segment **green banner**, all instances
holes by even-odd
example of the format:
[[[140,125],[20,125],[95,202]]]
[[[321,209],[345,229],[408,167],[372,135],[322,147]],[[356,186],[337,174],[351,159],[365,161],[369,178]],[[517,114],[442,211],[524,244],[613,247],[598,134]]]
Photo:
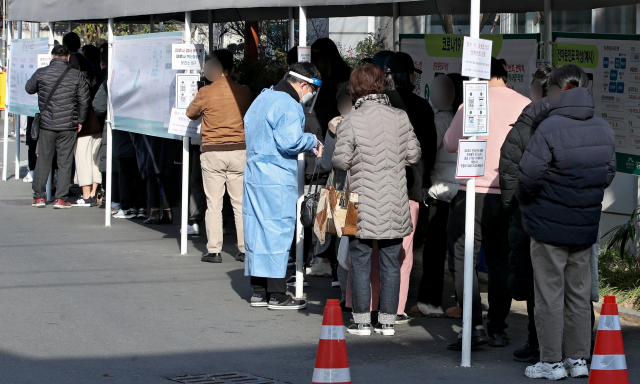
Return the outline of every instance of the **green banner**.
[[[553,64],[562,66],[564,65],[573,64],[583,68],[597,68],[599,61],[598,47],[594,45],[571,44],[561,43],[555,43],[553,50]]]
[[[448,35],[444,34],[438,35],[425,35],[425,43],[427,52],[430,57],[462,57],[463,43],[463,35]],[[498,56],[502,47],[503,35],[481,35],[481,38],[492,41],[492,56]]]
[[[640,156],[616,152],[617,172],[619,172],[631,174],[640,175]]]

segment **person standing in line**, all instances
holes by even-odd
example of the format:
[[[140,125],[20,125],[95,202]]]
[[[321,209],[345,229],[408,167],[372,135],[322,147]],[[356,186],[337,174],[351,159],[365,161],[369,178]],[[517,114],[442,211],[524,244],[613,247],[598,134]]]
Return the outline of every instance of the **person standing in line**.
[[[534,70],[531,93],[533,98],[539,90],[539,102],[532,103],[524,109],[522,113],[507,136],[501,148],[501,154],[499,166],[499,180],[503,205],[507,212],[510,224],[509,233],[509,244],[510,250],[509,259],[510,273],[508,283],[509,292],[514,300],[520,301],[525,300],[527,304],[527,311],[529,320],[528,327],[529,334],[526,346],[513,352],[515,361],[537,363],[540,357],[539,346],[535,323],[534,308],[533,268],[531,264],[530,245],[530,239],[522,227],[522,220],[519,202],[514,196],[517,183],[518,165],[539,123],[546,118],[548,112],[547,87],[549,75],[555,69],[550,65],[544,65]]]
[[[389,98],[391,106],[404,110],[407,114],[420,145],[422,156],[418,163],[407,167],[406,172],[409,203],[413,231],[403,239],[402,250],[400,254],[400,293],[396,324],[407,324],[412,319],[405,313],[405,309],[408,296],[410,276],[413,263],[414,234],[418,223],[420,204],[424,199],[423,188],[429,187],[431,183],[429,176],[435,163],[437,148],[437,135],[434,120],[434,112],[428,101],[414,93],[414,86],[416,74],[423,74],[420,69],[415,68],[413,59],[406,52],[396,52],[385,60],[384,71],[387,76],[388,89],[384,92]]]
[[[28,183],[33,183],[33,175],[37,162],[37,156],[36,152],[37,148],[37,140],[33,140],[31,136],[31,130],[34,118],[29,116],[27,119],[27,127],[26,131],[25,142],[28,147],[28,171],[27,175],[23,178],[23,182]]]
[[[550,77],[548,93],[549,105],[548,117],[540,123],[520,161],[516,196],[520,202],[524,229],[531,238],[531,259],[534,274],[535,320],[540,348],[540,362],[525,369],[525,376],[532,378],[562,379],[569,375],[573,377],[587,377],[589,373],[586,361],[590,356],[591,334],[591,268],[590,261],[592,244],[597,243],[604,191],[613,181],[616,171],[615,137],[611,126],[603,119],[595,116],[595,103],[588,88],[589,80],[585,72],[575,65],[567,65],[554,70]]]
[[[305,117],[301,106],[317,95],[317,89],[321,84],[319,71],[310,63],[294,63],[289,69],[283,80],[270,89],[265,89],[250,106],[244,118],[247,153],[244,182],[243,205],[243,216],[246,256],[245,275],[250,277],[250,285],[255,290],[249,304],[253,307],[267,307],[273,310],[294,310],[306,308],[306,301],[294,299],[286,293],[286,277],[287,264],[296,222],[296,203],[298,199],[298,182],[297,155],[304,152],[312,152],[317,156],[322,147],[318,139],[312,134],[303,132]]]
[[[441,317],[445,315],[441,306],[443,293],[444,279],[444,265],[447,258],[447,227],[450,201],[456,196],[459,186],[458,182],[455,177],[457,160],[457,154],[448,152],[444,147],[443,139],[462,101],[463,83],[462,77],[458,74],[439,75],[430,83],[430,101],[436,110],[434,119],[437,135],[437,152],[435,164],[431,174],[431,187],[425,190],[424,200],[428,203],[428,222],[426,231],[425,246],[423,253],[423,275],[420,282],[417,305],[411,308],[410,314],[416,316]],[[449,262],[449,270],[454,269]]]
[[[82,130],[82,126],[88,117],[90,105],[90,94],[88,85],[80,72],[69,65],[70,51],[64,46],[56,46],[51,50],[52,58],[49,66],[38,69],[25,85],[25,89],[28,94],[38,94],[38,102],[41,113],[40,126],[40,134],[38,142],[38,157],[32,186],[34,191],[33,207],[45,208],[46,185],[55,151],[57,154],[57,161],[59,173],[54,208],[70,208],[71,204],[66,201],[69,193],[69,180],[71,180],[71,168],[73,160],[73,150],[76,143],[77,133]],[[55,84],[59,81],[61,82],[53,94]],[[50,96],[49,104],[45,103]]]
[[[212,53],[211,59],[205,65],[205,75],[213,84],[196,91],[196,95],[185,113],[191,120],[196,120],[202,116],[202,149],[201,160],[204,188],[207,200],[207,209],[205,218],[207,233],[207,253],[200,259],[204,262],[222,263],[223,228],[222,211],[225,186],[231,200],[234,212],[239,252],[234,259],[244,262],[245,254],[243,222],[242,218],[243,182],[246,159],[246,148],[243,118],[251,103],[251,95],[248,87],[238,84],[230,78],[234,70],[233,56],[229,50],[217,50]]]
[[[374,331],[383,335],[394,335],[400,292],[400,266],[399,259],[404,237],[410,235],[413,230],[409,201],[405,168],[419,162],[421,154],[420,145],[406,112],[391,106],[388,96],[384,93],[388,84],[381,69],[371,64],[366,64],[355,69],[350,77],[351,96],[355,100],[355,110],[343,119],[339,129],[332,162],[335,169],[349,172],[349,189],[358,194],[357,235],[349,240],[349,252],[352,267],[351,278],[354,323],[347,330],[348,334],[371,335],[371,258],[375,240],[378,246],[380,258],[380,311]]]
[[[485,177],[478,179],[476,184],[474,258],[480,250],[480,245],[484,245],[489,280],[488,289],[489,310],[487,327],[489,335],[488,340],[483,325],[482,309],[477,276],[473,273],[472,347],[489,343],[491,347],[505,347],[510,340],[505,330],[508,326],[505,321],[510,311],[511,301],[507,286],[509,273],[508,218],[502,204],[498,176],[500,149],[513,123],[524,109],[532,101],[507,87],[508,74],[501,61],[492,57],[488,96],[490,136],[479,136],[480,140],[487,140],[485,167]],[[465,225],[466,209],[466,180],[461,179],[459,191],[452,201],[447,230],[449,253],[455,256],[455,284],[456,294],[460,307],[462,307],[464,284]],[[444,138],[444,146],[450,153],[458,152],[459,140],[463,138],[463,127],[464,111],[461,107],[456,114]],[[461,333],[458,338],[446,347],[451,350],[462,350]]]

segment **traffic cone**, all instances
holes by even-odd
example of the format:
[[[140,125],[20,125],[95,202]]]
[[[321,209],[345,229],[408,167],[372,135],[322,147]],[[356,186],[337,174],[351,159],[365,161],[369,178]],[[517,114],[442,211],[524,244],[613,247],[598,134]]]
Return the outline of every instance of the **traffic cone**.
[[[331,299],[327,301],[324,313],[322,327],[316,361],[312,380],[312,384],[329,383],[350,384],[351,380],[345,338],[342,316],[342,311],[338,300]]]
[[[629,381],[620,323],[615,296],[605,296],[601,311],[598,327],[594,352],[592,359],[589,384],[628,384]]]

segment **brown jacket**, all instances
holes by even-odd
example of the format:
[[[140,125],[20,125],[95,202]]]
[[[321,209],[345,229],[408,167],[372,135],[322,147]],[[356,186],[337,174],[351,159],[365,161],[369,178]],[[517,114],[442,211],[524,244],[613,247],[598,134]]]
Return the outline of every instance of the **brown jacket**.
[[[196,97],[187,108],[186,115],[193,120],[197,120],[202,114],[202,152],[242,150],[246,149],[243,118],[251,103],[251,95],[248,87],[236,83],[228,77],[222,77],[213,84],[201,88]]]

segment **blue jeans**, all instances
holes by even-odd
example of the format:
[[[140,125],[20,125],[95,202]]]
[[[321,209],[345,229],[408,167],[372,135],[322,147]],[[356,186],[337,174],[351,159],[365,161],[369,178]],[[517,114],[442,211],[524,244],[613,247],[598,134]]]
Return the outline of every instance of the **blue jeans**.
[[[378,321],[382,324],[395,324],[399,299],[400,281],[400,268],[399,257],[402,246],[402,239],[394,239],[377,240],[380,258],[380,279],[381,283]],[[374,240],[352,238],[349,244],[349,253],[352,266],[351,277],[353,318],[356,323],[371,323],[370,305],[371,301],[370,275],[371,271],[371,258]]]

